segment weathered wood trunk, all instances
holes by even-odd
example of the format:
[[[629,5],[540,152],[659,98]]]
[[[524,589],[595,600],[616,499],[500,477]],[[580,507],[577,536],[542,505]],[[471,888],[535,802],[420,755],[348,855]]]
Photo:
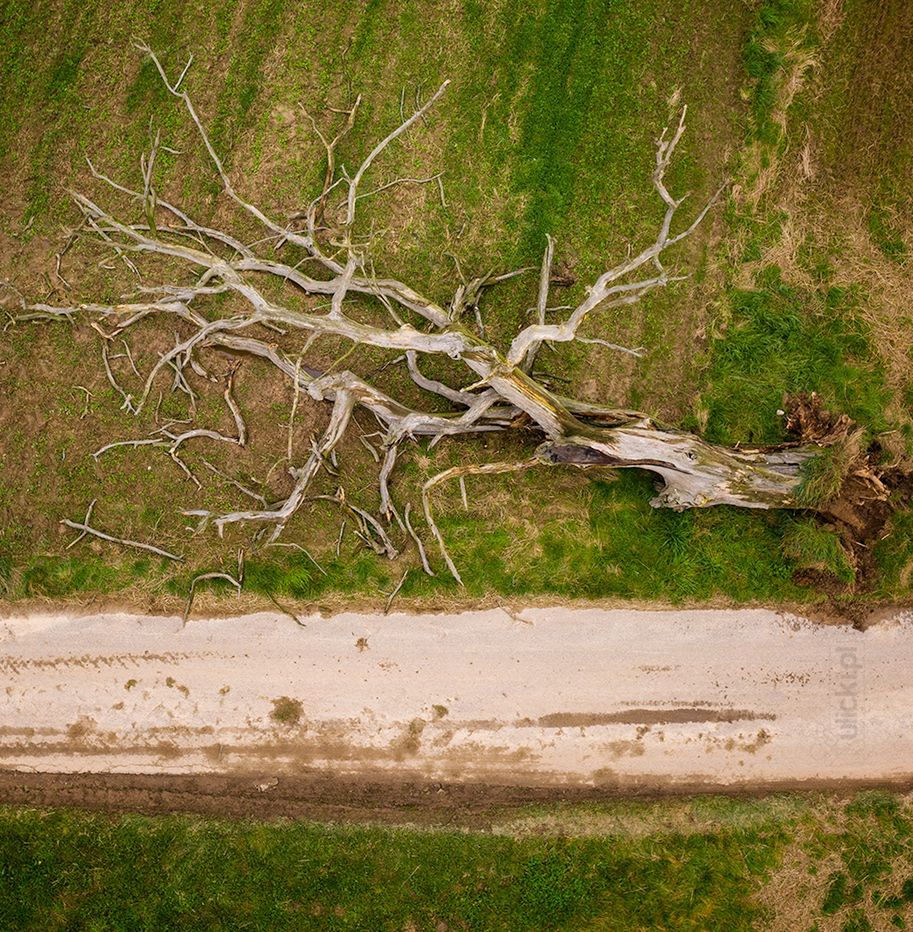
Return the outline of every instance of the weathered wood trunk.
[[[739,450],[712,444],[695,435],[654,423],[648,416],[631,412],[627,422],[611,427],[597,426],[572,413],[564,402],[520,370],[501,368],[489,379],[500,395],[525,412],[549,438],[537,451],[541,463],[647,469],[658,475],[664,484],[651,505],[679,510],[723,504],[762,509],[798,506],[797,492],[802,482],[801,466],[822,450],[816,446],[784,446],[777,448]]]
[[[538,451],[540,459],[549,463],[622,468],[643,468],[656,474],[663,483],[651,505],[679,510],[724,504],[761,509],[799,506],[797,493],[802,481],[801,466],[821,450],[816,447],[785,447],[777,449],[736,451],[705,442],[692,434],[653,427],[623,427],[589,431],[587,436],[567,436],[543,444]]]

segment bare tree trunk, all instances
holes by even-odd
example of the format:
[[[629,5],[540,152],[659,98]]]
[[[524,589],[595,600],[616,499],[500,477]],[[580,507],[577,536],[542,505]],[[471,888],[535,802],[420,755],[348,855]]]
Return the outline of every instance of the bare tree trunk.
[[[537,454],[550,463],[585,466],[636,467],[651,471],[659,477],[661,486],[651,504],[655,507],[666,507],[678,510],[723,504],[758,509],[797,507],[802,465],[819,452],[818,448],[794,448],[735,451],[708,443],[691,434],[680,431],[637,428],[610,428],[589,431],[587,436],[568,436],[542,445]]]

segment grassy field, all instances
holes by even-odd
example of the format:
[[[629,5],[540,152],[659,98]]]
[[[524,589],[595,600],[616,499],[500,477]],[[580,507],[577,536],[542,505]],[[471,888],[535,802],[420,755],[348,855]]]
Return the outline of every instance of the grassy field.
[[[373,827],[288,822],[268,823],[213,821],[189,817],[112,816],[63,811],[0,808],[0,926],[12,929],[144,929],[148,928],[449,930],[464,929],[742,930],[747,929],[857,932],[907,927],[913,912],[913,810],[908,799],[884,793],[866,793],[847,799],[813,796],[770,797],[756,800],[713,798],[649,803],[623,802],[581,806],[554,806],[496,814],[488,831]]]
[[[696,203],[727,176],[734,180],[726,201],[674,260],[691,277],[643,303],[604,314],[589,334],[648,348],[644,361],[611,355],[599,345],[558,350],[546,359],[553,384],[590,400],[635,406],[725,443],[766,443],[784,439],[779,409],[787,392],[814,391],[894,449],[910,448],[913,392],[908,169],[913,159],[902,54],[913,49],[913,26],[907,4],[794,0],[724,3],[719,0],[505,0],[420,3],[402,0],[293,4],[278,0],[84,2],[0,1],[0,278],[30,297],[58,301],[111,299],[136,286],[129,273],[86,244],[69,251],[57,276],[54,257],[76,217],[68,186],[102,197],[83,160],[87,153],[103,171],[134,184],[152,123],[178,153],[161,156],[158,187],[200,218],[230,225],[249,240],[260,234],[230,214],[191,126],[131,45],[131,36],[150,42],[174,74],[195,54],[187,85],[242,192],[283,217],[311,198],[325,168],[303,106],[327,127],[331,112],[362,92],[366,105],[338,157],[349,165],[447,76],[453,84],[430,118],[386,158],[375,180],[444,171],[445,203],[430,184],[367,200],[363,223],[376,231],[374,262],[446,302],[457,283],[452,254],[469,273],[538,263],[547,232],[557,239],[557,259],[577,276],[568,301],[628,246],[652,235],[660,212],[649,185],[653,140],[681,101],[689,104],[689,127],[672,181]],[[151,411],[129,419],[103,375],[98,336],[89,328],[18,326],[0,334],[0,595],[7,600],[109,597],[152,608],[180,606],[194,574],[236,568],[239,548],[246,549],[245,599],[327,603],[383,600],[409,568],[398,598],[428,604],[535,597],[804,602],[823,594],[794,580],[797,569],[823,570],[844,589],[837,599],[904,599],[913,586],[913,514],[901,513],[875,553],[880,575],[860,594],[836,535],[801,514],[750,514],[724,508],[681,514],[652,511],[647,475],[544,471],[470,481],[472,508],[464,512],[455,489],[439,495],[440,524],[467,586],[463,593],[446,574],[424,577],[411,548],[392,565],[362,549],[350,529],[337,548],[341,517],[321,504],[291,522],[284,540],[309,548],[322,569],[294,550],[250,550],[250,531],[191,538],[179,508],[233,509],[241,504],[233,487],[205,470],[201,459],[270,496],[288,491],[289,390],[257,363],[245,363],[236,386],[253,438],[241,453],[201,446],[189,458],[205,478],[199,493],[167,458],[148,450],[118,450],[95,462],[88,454],[109,440],[145,436],[156,427]],[[515,438],[415,445],[402,459],[393,495],[414,502],[420,482],[449,465],[526,456],[532,440]],[[80,518],[93,497],[100,528],[188,554],[179,568],[91,542],[67,551],[60,518]],[[489,332],[502,342],[523,322],[536,293],[531,276],[494,292],[483,308]],[[340,482],[363,507],[376,508],[376,467],[355,436],[341,452]],[[304,457],[327,412],[302,404],[292,429],[294,462]],[[345,360],[407,397],[412,383],[375,353]],[[170,335],[149,328],[133,342],[137,366],[147,369]],[[198,422],[229,428],[218,393],[199,405]],[[315,365],[332,365],[349,348],[328,342],[315,348]],[[165,394],[162,415],[184,417],[181,397]],[[217,581],[199,604],[223,594]]]

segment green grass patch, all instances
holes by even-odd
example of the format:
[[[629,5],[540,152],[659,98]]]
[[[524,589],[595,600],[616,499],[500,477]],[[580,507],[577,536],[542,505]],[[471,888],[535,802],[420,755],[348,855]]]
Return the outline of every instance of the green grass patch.
[[[520,521],[506,521],[496,528],[484,526],[477,516],[455,509],[438,519],[450,552],[459,569],[468,594],[482,596],[493,591],[516,597],[545,593],[566,598],[623,598],[677,602],[706,600],[722,596],[734,599],[805,600],[809,593],[791,583],[792,566],[781,555],[779,542],[786,516],[748,514],[737,509],[719,508],[680,513],[650,508],[654,480],[647,472],[622,470],[612,481],[594,480],[586,486],[580,515],[541,521],[535,529]],[[403,586],[403,596],[429,597],[440,590],[458,592],[450,577],[430,579],[416,572]],[[540,494],[546,494],[548,478],[543,477]]]
[[[746,73],[751,82],[750,100],[751,118],[750,136],[764,145],[776,146],[781,142],[782,129],[775,119],[775,112],[780,102],[781,84],[787,69],[789,52],[798,44],[812,44],[815,18],[815,6],[807,0],[763,0],[758,9],[756,22],[745,48],[743,61]]]
[[[855,572],[847,553],[836,533],[823,527],[812,519],[798,519],[791,522],[784,535],[782,544],[784,552],[796,564],[797,568],[828,573],[844,583],[852,583],[855,578]]]
[[[886,257],[899,263],[908,258],[909,252],[903,237],[903,232],[900,225],[892,212],[887,209],[883,202],[873,206],[869,213],[868,220],[868,228],[874,242]]]
[[[877,543],[875,549],[875,556],[879,571],[878,591],[884,597],[889,597],[893,594],[908,595],[913,591],[913,509],[905,508],[896,513],[892,519],[890,532]]]
[[[784,283],[779,268],[770,266],[759,273],[755,289],[731,292],[731,315],[725,332],[713,345],[702,400],[708,411],[706,437],[725,444],[745,443],[766,444],[786,440],[782,411],[785,394],[817,391],[828,408],[846,414],[875,432],[886,429],[885,411],[890,395],[884,383],[883,366],[872,346],[866,326],[856,314],[857,296],[844,289],[826,286],[813,292]]]
[[[711,832],[657,832],[641,837],[503,837],[480,834],[289,823],[230,823],[182,817],[110,817],[80,813],[1,809],[0,814],[0,926],[25,929],[69,928],[428,929],[440,928],[529,929],[588,927],[749,929],[762,912],[750,896],[774,861],[784,835],[770,819],[745,827],[718,824]]]
[[[24,570],[18,583],[22,596],[60,598],[86,592],[111,593],[118,588],[124,576],[119,568],[98,557],[62,557],[49,555],[36,558]]]
[[[293,822],[224,821],[184,816],[112,816],[81,812],[0,808],[0,927],[21,930],[60,928],[391,929],[595,929],[744,930],[782,926],[852,930],[903,928],[913,906],[913,810],[905,797],[877,790],[840,798],[817,795],[772,796],[750,799],[708,797],[651,802],[619,800],[596,804],[550,804],[485,814],[489,831],[374,827]],[[276,706],[285,721],[293,719],[299,710]]]

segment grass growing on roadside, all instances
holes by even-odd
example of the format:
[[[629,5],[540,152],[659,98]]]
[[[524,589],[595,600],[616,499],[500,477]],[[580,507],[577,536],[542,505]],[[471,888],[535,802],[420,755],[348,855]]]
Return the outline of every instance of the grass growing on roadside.
[[[913,906],[913,811],[908,797],[878,791],[839,798],[817,795],[785,795],[748,799],[709,797],[651,802],[619,800],[596,804],[549,804],[486,814],[487,831],[368,827],[297,822],[231,822],[180,816],[142,817],[0,808],[0,926],[19,929],[92,928],[414,929],[457,928],[490,929],[595,928],[691,929],[832,928],[848,931],[902,928]]]
[[[810,886],[819,905],[817,910],[807,909],[807,916],[811,920],[815,915],[848,932],[906,927],[913,905],[913,825],[908,800],[886,793],[868,793],[851,800],[829,819],[816,819],[805,827],[802,846],[811,865],[807,869]]]
[[[507,837],[499,835],[285,823],[270,824],[230,823],[180,817],[126,817],[0,809],[0,923],[4,928],[43,929],[52,926],[110,928],[242,927],[260,929],[433,929],[443,922],[450,928],[495,929],[537,929],[608,923],[613,928],[707,928],[748,929],[762,911],[750,900],[785,836],[771,819],[741,827],[720,822],[709,832],[658,832],[642,837]]]

